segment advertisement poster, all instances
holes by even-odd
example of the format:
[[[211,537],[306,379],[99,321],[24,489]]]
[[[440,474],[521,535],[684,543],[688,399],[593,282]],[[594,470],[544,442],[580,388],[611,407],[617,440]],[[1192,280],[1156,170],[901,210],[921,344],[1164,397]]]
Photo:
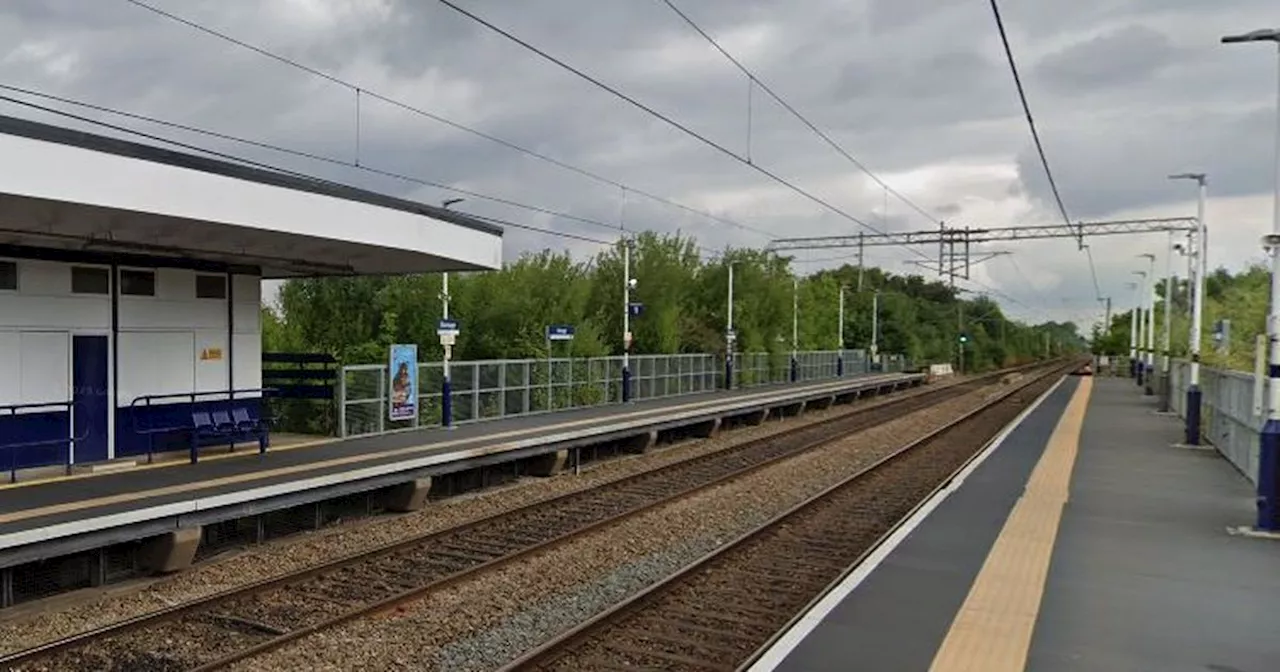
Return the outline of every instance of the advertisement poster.
[[[418,365],[416,344],[399,344],[391,346],[390,352],[389,369],[390,374],[389,417],[392,421],[412,420],[417,416]]]

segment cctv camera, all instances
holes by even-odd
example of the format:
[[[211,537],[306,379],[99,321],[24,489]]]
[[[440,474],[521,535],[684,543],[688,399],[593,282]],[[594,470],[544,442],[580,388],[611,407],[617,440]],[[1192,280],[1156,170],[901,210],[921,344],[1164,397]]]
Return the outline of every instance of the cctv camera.
[[[1269,253],[1274,249],[1280,246],[1280,234],[1274,233],[1266,234],[1262,239],[1263,249]]]
[[[1174,250],[1179,252],[1183,251],[1184,247],[1184,245],[1180,243],[1176,243],[1172,246]]]
[[[636,288],[637,284],[638,284],[636,278],[632,278],[628,280],[628,284],[629,288],[633,289]]]

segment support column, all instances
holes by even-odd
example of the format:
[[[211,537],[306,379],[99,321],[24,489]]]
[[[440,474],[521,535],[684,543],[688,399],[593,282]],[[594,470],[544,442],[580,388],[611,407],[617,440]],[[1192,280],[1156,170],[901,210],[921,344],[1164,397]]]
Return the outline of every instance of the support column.
[[[637,435],[631,439],[625,449],[627,453],[640,454],[644,454],[656,444],[658,436],[658,432],[655,430]]]
[[[146,540],[139,550],[137,558],[139,566],[146,571],[157,574],[176,572],[190,567],[193,562],[202,537],[202,528],[198,526],[180,528]]]
[[[432,482],[431,477],[424,477],[394,486],[389,491],[386,506],[387,510],[394,512],[412,512],[420,510],[426,505]]]
[[[561,472],[567,463],[570,451],[565,449],[540,455],[529,459],[527,473],[532,476],[543,477],[549,477]]]
[[[714,418],[714,419],[701,423],[692,430],[692,435],[697,438],[713,439],[718,435],[722,422],[721,418]]]

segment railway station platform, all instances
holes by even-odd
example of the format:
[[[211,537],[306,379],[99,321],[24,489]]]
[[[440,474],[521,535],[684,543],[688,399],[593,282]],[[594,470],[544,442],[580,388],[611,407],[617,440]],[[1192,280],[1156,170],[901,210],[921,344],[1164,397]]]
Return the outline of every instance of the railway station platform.
[[[1228,529],[1251,525],[1255,515],[1253,485],[1214,450],[1177,447],[1182,430],[1178,419],[1155,414],[1155,402],[1124,379],[1068,377],[872,553],[794,623],[751,668],[752,672],[893,671],[1056,672],[1060,671],[1263,672],[1278,669],[1280,636],[1274,613],[1280,598],[1280,541],[1229,534]]]
[[[622,441],[630,452],[642,452],[654,444],[660,432],[676,430],[709,437],[728,419],[757,425],[773,414],[794,415],[809,407],[826,408],[833,404],[922,384],[924,374],[862,374],[808,384],[766,386],[524,416],[460,425],[452,429],[431,428],[343,440],[292,449],[272,449],[260,455],[254,450],[202,459],[198,464],[160,463],[119,471],[0,486],[0,568],[141,539],[153,540],[161,557],[154,569],[174,569],[190,562],[204,525],[388,487],[393,510],[411,510],[424,506],[433,476],[523,459],[528,474],[549,475],[562,468],[575,448]]]

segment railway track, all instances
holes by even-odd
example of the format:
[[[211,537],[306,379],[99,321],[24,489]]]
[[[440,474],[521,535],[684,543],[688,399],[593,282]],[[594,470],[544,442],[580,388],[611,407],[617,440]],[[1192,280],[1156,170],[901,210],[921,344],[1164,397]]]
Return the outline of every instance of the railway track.
[[[867,468],[808,499],[648,589],[559,636],[501,668],[501,672],[663,669],[676,671],[743,670],[750,666],[796,618],[839,581],[920,505],[954,476],[1004,427],[1058,378],[1054,371],[993,400],[923,438],[906,445]]]
[[[661,505],[729,481],[848,435],[971,392],[999,380],[1007,371],[952,385],[879,401],[857,411],[576,492],[543,501],[446,530],[356,553],[312,568],[230,590],[1,657],[0,670],[133,670],[159,672],[219,669],[306,636],[411,601],[460,580]]]

